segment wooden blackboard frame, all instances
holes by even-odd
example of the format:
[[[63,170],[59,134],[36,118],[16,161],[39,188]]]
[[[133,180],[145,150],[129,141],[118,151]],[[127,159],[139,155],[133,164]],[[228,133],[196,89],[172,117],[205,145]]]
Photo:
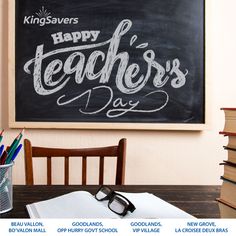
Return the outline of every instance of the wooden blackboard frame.
[[[206,25],[205,16],[205,0],[203,5],[204,17],[204,56],[204,93],[204,123],[138,123],[140,122],[133,123],[129,123],[109,122],[111,123],[101,122],[34,122],[28,121],[26,122],[16,121],[15,114],[16,116],[15,89],[15,0],[8,0],[9,10],[9,50],[8,67],[9,82],[8,86],[9,96],[9,128],[35,128],[58,129],[88,129],[129,130],[189,130],[198,131],[206,129],[209,127],[209,121],[208,112],[209,103],[208,94],[208,90],[209,78],[206,82],[206,77],[207,73],[205,63],[205,57],[206,53],[205,46],[205,23]]]

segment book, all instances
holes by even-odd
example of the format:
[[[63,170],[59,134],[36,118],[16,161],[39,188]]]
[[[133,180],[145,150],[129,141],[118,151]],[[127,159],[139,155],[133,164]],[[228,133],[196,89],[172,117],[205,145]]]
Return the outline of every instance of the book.
[[[225,116],[225,121],[224,125],[223,132],[236,132],[236,108],[221,108],[222,111],[223,109]]]
[[[228,203],[222,199],[218,198],[217,199],[219,207],[220,213],[221,218],[236,218],[236,207],[232,206]]]
[[[236,134],[234,133],[230,133],[228,136],[228,145],[227,146],[231,148],[236,148]]]
[[[231,181],[223,177],[220,178],[224,181],[223,182],[221,187],[220,198],[221,199],[223,199],[224,200],[233,206],[236,206],[236,182]]]
[[[227,150],[227,154],[228,152],[227,156],[228,156],[227,160],[232,163],[236,164],[236,148],[234,148],[230,146],[224,146],[224,149]]]
[[[128,212],[126,216],[122,217],[114,213],[107,207],[108,201],[97,201],[94,196],[90,193],[86,191],[75,191],[73,192],[50,199],[26,205],[27,210],[29,214],[30,218],[112,218],[145,218],[149,219],[162,218],[195,218],[189,214],[167,202],[159,198],[152,194],[146,192],[142,193],[130,193],[118,192],[127,198],[133,203],[136,208],[134,212]]]
[[[236,149],[236,133],[228,132],[218,132],[221,134],[228,137],[228,142],[227,146],[225,146],[223,147],[229,148]]]
[[[220,163],[220,165],[224,165],[224,172],[223,177],[229,180],[236,182],[236,164],[232,163],[228,161],[224,161],[223,163]]]

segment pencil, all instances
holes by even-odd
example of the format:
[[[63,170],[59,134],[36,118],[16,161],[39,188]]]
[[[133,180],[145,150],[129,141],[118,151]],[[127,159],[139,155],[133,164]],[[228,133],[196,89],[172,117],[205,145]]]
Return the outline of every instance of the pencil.
[[[0,161],[0,165],[4,165],[7,157],[7,153],[8,152],[4,151],[1,157]]]
[[[22,129],[20,133],[18,135],[14,140],[11,145],[8,151],[8,154],[6,159],[6,163],[10,161],[20,141],[22,137],[22,133],[24,129]]]
[[[3,135],[4,129],[3,129],[0,134],[0,143],[2,141],[3,137]]]
[[[15,157],[16,158],[22,147],[22,144],[19,144],[19,145],[14,152],[11,158],[12,159],[8,158],[7,161],[6,160],[5,164],[10,164],[13,160],[14,162]]]

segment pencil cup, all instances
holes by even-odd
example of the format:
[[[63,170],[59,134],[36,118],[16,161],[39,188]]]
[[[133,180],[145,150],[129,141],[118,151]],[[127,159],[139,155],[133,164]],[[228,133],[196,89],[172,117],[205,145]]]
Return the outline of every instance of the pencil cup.
[[[0,213],[4,213],[10,211],[13,207],[13,200],[12,195],[13,197],[12,190],[12,167],[14,163],[12,161],[12,163],[4,165],[0,165]]]

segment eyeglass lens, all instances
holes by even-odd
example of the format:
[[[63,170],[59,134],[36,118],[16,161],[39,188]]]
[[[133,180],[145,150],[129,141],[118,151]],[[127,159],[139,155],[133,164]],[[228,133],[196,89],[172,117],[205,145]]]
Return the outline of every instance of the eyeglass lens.
[[[109,208],[113,211],[119,214],[123,214],[125,212],[126,208],[126,207],[128,204],[124,199],[120,199],[122,198],[118,196],[114,196],[109,202]]]
[[[109,200],[108,203],[108,205],[109,209],[118,214],[124,216],[127,212],[128,210],[132,212],[136,209],[130,201],[120,194],[115,192],[108,187],[106,186],[102,186],[95,195],[95,197],[98,201]]]
[[[97,200],[102,200],[108,196],[111,192],[111,190],[109,188],[105,187],[102,188],[97,192],[96,196]]]

